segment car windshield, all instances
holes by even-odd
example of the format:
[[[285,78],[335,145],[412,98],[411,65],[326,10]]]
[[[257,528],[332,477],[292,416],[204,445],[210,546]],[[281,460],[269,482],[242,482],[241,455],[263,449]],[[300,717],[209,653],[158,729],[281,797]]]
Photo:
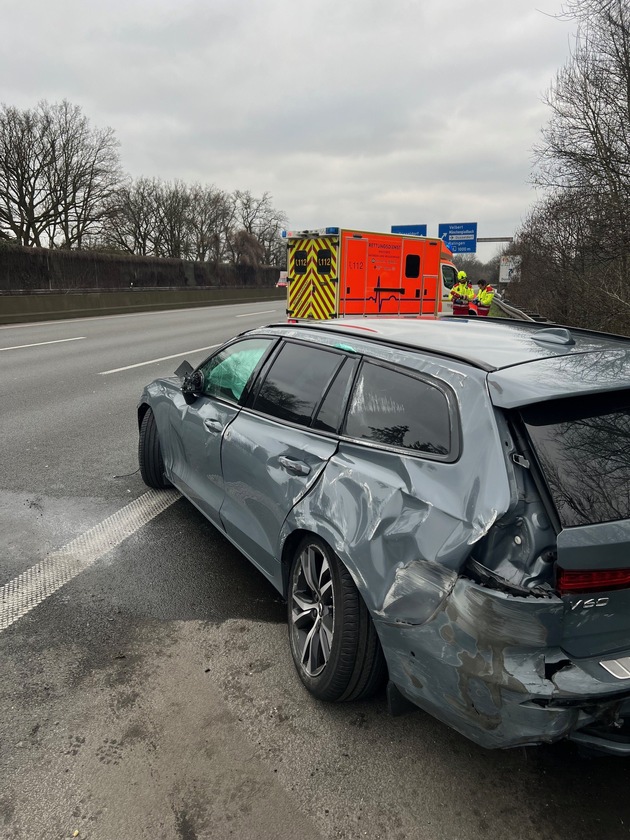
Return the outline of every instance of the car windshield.
[[[566,399],[535,405],[521,411],[522,416],[554,501],[563,527],[568,527],[626,519],[630,519],[630,391]]]

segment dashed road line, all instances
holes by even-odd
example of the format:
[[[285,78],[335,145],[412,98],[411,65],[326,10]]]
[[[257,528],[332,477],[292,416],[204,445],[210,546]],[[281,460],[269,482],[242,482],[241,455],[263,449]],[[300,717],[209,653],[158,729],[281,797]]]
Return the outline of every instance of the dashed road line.
[[[4,347],[0,348],[0,352],[11,350],[23,349],[28,348],[74,341],[82,340],[86,339],[85,335],[80,337],[76,337],[35,343],[15,346]]]
[[[214,344],[209,346],[200,348],[193,350],[189,350],[167,356],[146,361],[118,368],[109,370],[103,372],[99,372],[99,375],[107,375],[140,367],[183,356],[190,355],[220,346],[220,344]]]
[[[234,317],[238,318],[251,317],[263,314],[277,313],[279,311],[276,309],[272,310],[269,310],[256,312],[237,315]]]
[[[161,491],[150,490],[92,528],[0,588],[0,632],[6,629],[41,603],[64,585],[161,513],[180,498],[180,493],[173,489]]]

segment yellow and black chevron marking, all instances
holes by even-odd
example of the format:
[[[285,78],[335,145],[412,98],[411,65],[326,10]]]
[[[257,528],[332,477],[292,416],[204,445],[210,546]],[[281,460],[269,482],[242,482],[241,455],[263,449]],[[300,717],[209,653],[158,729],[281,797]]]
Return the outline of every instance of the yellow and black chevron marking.
[[[337,314],[337,267],[338,241],[330,238],[310,238],[308,239],[296,239],[290,243],[288,264],[289,290],[288,311],[293,318],[327,319]],[[323,251],[328,251],[330,255],[330,264],[318,267],[318,254]],[[299,253],[298,261],[303,260],[306,255],[306,267],[296,264],[296,253]]]

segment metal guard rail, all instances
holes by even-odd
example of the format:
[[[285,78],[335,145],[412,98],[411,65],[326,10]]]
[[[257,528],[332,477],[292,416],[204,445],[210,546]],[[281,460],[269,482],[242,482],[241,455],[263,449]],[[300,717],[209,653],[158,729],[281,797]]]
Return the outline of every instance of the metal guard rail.
[[[515,319],[522,320],[531,321],[533,322],[539,319],[531,316],[513,306],[508,304],[502,300],[499,300],[495,297],[493,301],[494,305],[507,315]]]

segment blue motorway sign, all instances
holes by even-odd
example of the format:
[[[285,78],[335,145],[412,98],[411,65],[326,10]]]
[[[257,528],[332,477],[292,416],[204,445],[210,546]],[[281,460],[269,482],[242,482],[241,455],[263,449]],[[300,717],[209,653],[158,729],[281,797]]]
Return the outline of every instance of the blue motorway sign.
[[[477,231],[477,223],[456,223],[454,224],[439,224],[438,231],[439,238],[443,239],[453,253],[476,253]]]
[[[391,233],[408,234],[406,235],[427,236],[427,224],[417,224],[413,225],[391,225]]]

